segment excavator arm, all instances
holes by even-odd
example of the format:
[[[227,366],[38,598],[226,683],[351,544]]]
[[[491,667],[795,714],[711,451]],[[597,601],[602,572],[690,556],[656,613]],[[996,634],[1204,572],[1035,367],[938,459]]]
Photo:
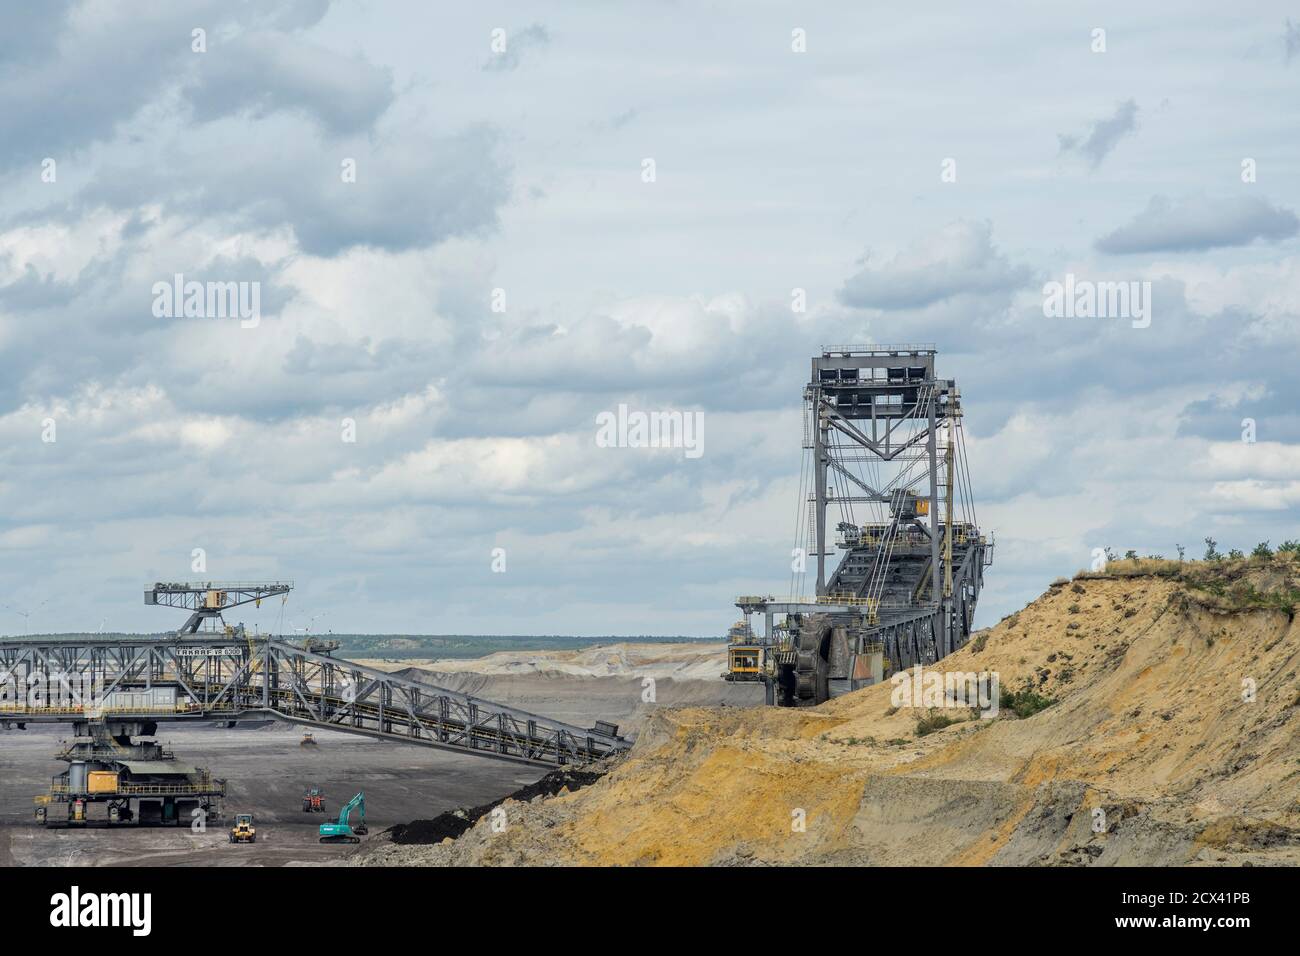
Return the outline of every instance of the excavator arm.
[[[337,822],[321,824],[319,828],[320,843],[360,843],[359,837],[369,832],[365,822],[365,800],[363,790],[341,807]],[[351,814],[355,810],[359,810],[359,822],[354,828],[350,823]]]
[[[360,791],[340,809],[338,820],[339,826],[349,826],[351,813],[355,810],[359,811],[359,823],[358,828],[364,831],[365,823],[365,802],[364,791]]]

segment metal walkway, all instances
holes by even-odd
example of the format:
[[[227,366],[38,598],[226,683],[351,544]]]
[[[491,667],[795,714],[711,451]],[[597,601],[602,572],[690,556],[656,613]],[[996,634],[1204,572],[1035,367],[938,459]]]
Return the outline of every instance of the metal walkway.
[[[0,727],[9,729],[31,723],[100,723],[150,725],[160,721],[188,722],[272,717],[295,724],[535,765],[581,764],[629,747],[611,724],[585,729],[322,654],[264,637],[250,637],[237,629],[161,638],[8,639],[0,642]]]

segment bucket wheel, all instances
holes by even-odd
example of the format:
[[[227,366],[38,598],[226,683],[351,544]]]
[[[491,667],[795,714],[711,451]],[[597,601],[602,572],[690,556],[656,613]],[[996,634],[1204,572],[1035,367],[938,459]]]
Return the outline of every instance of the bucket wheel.
[[[828,684],[829,666],[828,656],[831,627],[830,620],[823,616],[817,616],[808,621],[800,631],[793,669],[793,706],[812,706],[829,700],[829,688]]]

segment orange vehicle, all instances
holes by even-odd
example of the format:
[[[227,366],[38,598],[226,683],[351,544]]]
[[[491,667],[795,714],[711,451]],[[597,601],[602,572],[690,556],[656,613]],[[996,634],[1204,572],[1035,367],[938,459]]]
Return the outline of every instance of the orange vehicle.
[[[311,812],[324,813],[325,809],[323,793],[320,789],[314,787],[309,789],[304,793],[303,800],[303,812]]]

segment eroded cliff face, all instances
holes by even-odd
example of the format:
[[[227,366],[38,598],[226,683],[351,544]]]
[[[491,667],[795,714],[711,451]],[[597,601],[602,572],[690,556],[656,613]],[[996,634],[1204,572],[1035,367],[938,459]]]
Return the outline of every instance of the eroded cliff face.
[[[890,682],[806,710],[710,708],[660,710],[651,717],[633,752],[596,782],[575,793],[504,804],[504,817],[485,818],[457,840],[434,846],[373,845],[357,862],[400,864],[1062,864],[1300,864],[1300,632],[1289,604],[1300,597],[1300,562],[1288,557],[1205,566],[1147,562],[1055,584],[1043,596],[934,666],[937,671],[995,672],[1007,699],[994,718],[966,708],[895,707]]]

